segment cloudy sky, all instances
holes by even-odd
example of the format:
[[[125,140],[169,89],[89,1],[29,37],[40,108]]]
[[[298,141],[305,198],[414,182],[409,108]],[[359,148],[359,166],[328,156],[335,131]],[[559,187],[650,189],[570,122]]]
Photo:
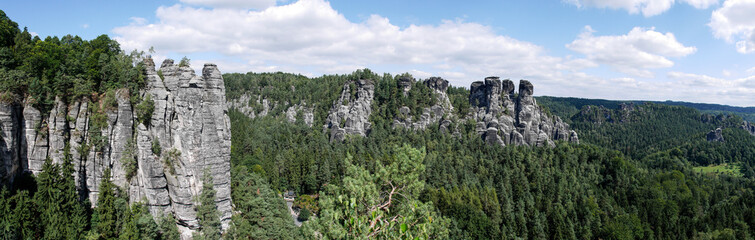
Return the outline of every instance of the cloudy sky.
[[[360,68],[369,68],[376,72],[400,73],[408,72],[419,78],[439,76],[449,80],[453,85],[468,87],[470,83],[491,75],[515,80],[528,79],[535,83],[535,95],[567,96],[627,100],[671,100],[727,104],[739,106],[755,106],[755,0],[500,0],[456,1],[434,0],[331,0],[227,0],[43,1],[3,1],[0,6],[11,18],[40,36],[75,34],[90,39],[100,34],[107,34],[118,41],[124,50],[147,50],[154,46],[156,59],[189,57],[196,68],[206,62],[215,62],[223,72],[256,72],[279,71],[299,73],[309,76],[349,73]]]

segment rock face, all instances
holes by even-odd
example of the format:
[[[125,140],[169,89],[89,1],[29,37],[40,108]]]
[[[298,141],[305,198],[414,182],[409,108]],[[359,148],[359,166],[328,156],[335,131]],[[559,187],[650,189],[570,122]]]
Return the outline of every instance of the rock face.
[[[371,107],[374,96],[374,85],[372,80],[364,79],[354,81],[349,81],[345,83],[341,95],[333,104],[323,127],[323,131],[330,131],[330,142],[343,141],[347,135],[355,135],[366,136],[371,128],[371,124],[369,121],[369,117],[372,111]]]
[[[712,142],[723,142],[725,141],[722,135],[722,129],[720,128],[716,128],[718,129],[712,130],[706,135],[707,141]]]
[[[555,140],[561,140],[578,143],[578,137],[576,132],[569,130],[569,126],[556,116],[548,116],[537,104],[533,96],[534,86],[527,80],[520,80],[518,96],[514,94],[514,83],[510,80],[501,80],[497,77],[489,77],[482,81],[471,83],[469,100],[473,109],[471,118],[478,122],[477,131],[487,143],[495,145],[504,145],[508,144],[536,146],[553,146]]]
[[[744,121],[741,127],[749,133],[754,136],[755,136],[755,124]]]
[[[144,122],[138,120],[139,109],[131,104],[128,90],[122,89],[115,92],[115,101],[83,99],[68,104],[57,98],[49,115],[44,115],[32,106],[30,98],[22,103],[0,103],[0,165],[0,179],[9,184],[15,175],[25,171],[39,173],[46,158],[50,158],[56,164],[64,161],[63,149],[68,145],[76,172],[74,177],[82,197],[88,197],[94,205],[98,196],[98,188],[105,169],[111,169],[113,182],[128,192],[131,202],[144,201],[154,216],[159,217],[165,214],[174,215],[184,238],[189,238],[192,231],[200,227],[197,221],[195,206],[203,184],[213,184],[217,192],[216,201],[223,227],[227,228],[232,213],[230,187],[230,121],[227,115],[224,83],[220,72],[214,64],[205,64],[201,76],[196,76],[191,67],[181,67],[174,65],[172,60],[166,60],[161,67],[164,79],[160,78],[151,59],[145,59],[145,70],[148,87],[137,94],[154,102],[154,113]],[[214,178],[212,183],[204,183],[201,178],[206,168]],[[162,152],[153,152],[153,144],[161,146]],[[91,104],[97,104],[98,108],[92,108]],[[90,109],[102,109],[96,113]]]
[[[228,100],[227,105],[232,108],[240,112],[250,118],[253,119],[257,117],[263,117],[268,115],[271,109],[275,108],[279,103],[274,102],[272,103],[266,99],[259,97],[253,98],[248,94],[244,94],[239,97],[240,98]],[[286,120],[290,123],[295,123],[300,117],[307,126],[312,127],[314,122],[314,107],[306,104],[306,102],[301,103],[288,106],[287,110],[284,112]],[[289,104],[284,101],[284,106]]]
[[[394,119],[393,126],[395,128],[407,128],[415,130],[421,130],[426,129],[428,125],[435,123],[440,123],[440,128],[446,131],[451,122],[447,119],[444,119],[452,112],[453,108],[446,92],[448,88],[448,81],[438,77],[432,77],[423,81],[423,84],[432,89],[435,94],[437,103],[433,106],[424,108],[421,115],[415,119],[411,114],[409,107],[404,106],[399,109],[400,116],[396,119]],[[404,78],[400,78],[398,83],[399,85],[399,89],[403,89],[405,96],[411,88],[411,84],[415,80],[401,80]],[[406,82],[410,82],[408,89],[404,86]]]

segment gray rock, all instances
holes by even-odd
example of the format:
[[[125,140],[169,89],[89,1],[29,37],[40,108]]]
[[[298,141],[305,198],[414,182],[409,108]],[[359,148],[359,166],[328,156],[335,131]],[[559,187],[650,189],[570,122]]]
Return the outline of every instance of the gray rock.
[[[432,77],[423,81],[423,84],[434,91],[436,99],[436,104],[427,108],[423,108],[422,114],[418,116],[412,116],[409,107],[404,106],[399,109],[400,116],[398,116],[394,121],[393,128],[408,128],[414,130],[421,130],[426,129],[429,125],[442,122],[448,116],[452,113],[453,107],[446,92],[448,87],[448,81],[438,77]],[[439,128],[443,128],[440,125]]]
[[[0,101],[0,184],[7,185],[11,185],[22,168],[21,162],[26,160],[25,149],[21,148],[23,136],[22,108],[20,104],[12,102],[6,102]]]
[[[499,135],[504,136],[503,141],[507,144],[537,146],[555,146],[554,141],[560,140],[578,143],[577,133],[569,130],[569,126],[556,116],[547,116],[533,97],[534,87],[530,82],[525,80],[520,81],[519,92],[518,96],[514,94],[514,83],[507,79],[502,81],[497,77],[489,77],[482,81],[474,82],[471,86],[469,101],[472,106],[472,114],[470,118],[478,122],[478,133],[487,141],[489,131],[482,130],[480,126],[497,128]]]
[[[741,128],[745,130],[752,135],[755,136],[755,124],[744,121],[741,127]]]
[[[712,142],[723,142],[725,141],[722,135],[722,129],[720,128],[716,128],[718,129],[712,130],[706,135],[707,141]]]
[[[232,214],[230,188],[230,121],[227,115],[224,83],[221,75],[215,64],[205,64],[201,76],[197,76],[191,68],[174,66],[172,60],[165,60],[160,69],[165,79],[159,77],[150,58],[144,61],[147,87],[139,93],[143,98],[150,97],[154,102],[155,109],[149,121],[144,123],[136,121],[135,109],[131,105],[129,92],[125,89],[115,91],[116,105],[109,106],[83,98],[68,105],[57,98],[50,113],[43,118],[39,110],[33,108],[34,99],[27,99],[22,103],[0,103],[0,180],[7,185],[19,172],[28,171],[38,175],[46,158],[50,158],[57,163],[63,162],[63,148],[68,144],[76,173],[74,177],[80,194],[96,205],[99,185],[105,169],[112,169],[112,181],[127,192],[131,202],[144,201],[155,218],[167,214],[175,215],[183,236],[191,236],[191,232],[200,227],[196,218],[195,205],[203,184],[212,184],[217,191],[216,200],[223,228],[227,229]],[[101,129],[95,129],[91,124],[90,104],[98,104],[105,115],[106,125]],[[201,177],[206,168],[213,175],[213,182],[203,183]],[[161,154],[152,153],[152,141],[160,145],[163,150]],[[129,179],[125,176],[131,167],[135,169],[133,177]],[[303,109],[306,123],[307,115],[312,115],[312,110]],[[166,161],[169,152],[180,153]],[[95,138],[103,141],[94,142]]]
[[[374,96],[374,86],[372,80],[366,79],[362,79],[357,81],[352,81],[345,83],[340,97],[334,102],[323,127],[324,133],[330,128],[331,142],[336,141],[343,141],[346,135],[355,135],[366,136],[371,127],[371,123],[369,121],[369,117],[372,111],[371,107]],[[352,82],[356,88],[356,96],[351,97],[350,85]]]
[[[401,90],[402,88],[402,92],[404,96],[408,96],[409,91],[411,90],[412,86],[414,83],[414,79],[410,77],[404,76],[402,76],[398,78],[398,85]]]

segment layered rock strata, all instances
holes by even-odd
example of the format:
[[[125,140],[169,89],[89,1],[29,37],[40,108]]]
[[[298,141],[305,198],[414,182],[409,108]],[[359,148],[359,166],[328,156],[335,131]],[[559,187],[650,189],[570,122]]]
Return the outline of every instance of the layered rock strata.
[[[333,104],[323,127],[323,131],[330,132],[330,142],[343,141],[347,135],[355,135],[366,136],[371,128],[371,124],[369,121],[369,117],[372,111],[372,102],[374,98],[374,84],[372,80],[366,79],[362,79],[355,81],[347,81],[344,85],[341,95]],[[352,94],[352,87],[356,88]]]
[[[482,81],[471,83],[469,100],[472,107],[472,113],[471,118],[477,121],[477,131],[487,143],[502,146],[509,144],[535,146],[553,146],[555,140],[562,140],[572,142],[578,142],[578,137],[575,131],[569,130],[569,126],[556,116],[548,116],[536,102],[533,96],[534,86],[527,80],[520,80],[518,95],[515,91],[514,83],[509,79],[501,81],[498,77],[489,77]]]
[[[111,169],[113,182],[128,192],[131,202],[143,201],[156,218],[168,213],[174,215],[184,237],[190,237],[192,231],[199,228],[195,208],[203,184],[213,184],[217,192],[216,201],[223,227],[227,228],[232,213],[230,187],[230,121],[227,115],[224,83],[220,72],[215,64],[205,64],[200,77],[190,67],[174,65],[172,60],[166,60],[160,68],[164,79],[159,76],[151,59],[146,59],[144,63],[147,87],[139,93],[129,93],[125,88],[115,92],[115,101],[93,100],[85,98],[68,104],[57,98],[50,113],[45,115],[32,106],[33,99],[28,99],[23,102],[0,103],[0,161],[0,178],[7,184],[17,175],[25,171],[38,175],[46,158],[50,158],[54,164],[64,161],[64,149],[68,147],[76,172],[74,177],[82,197],[87,197],[94,205],[97,201],[99,185],[105,169]],[[154,113],[145,121],[139,121],[137,107],[132,105],[129,95],[138,94],[144,99],[150,98],[154,103]],[[209,170],[213,178],[211,183],[201,182],[204,170]],[[162,151],[155,152],[157,144]]]
[[[448,131],[448,126],[453,122],[450,120],[453,107],[447,95],[448,81],[438,77],[432,77],[423,81],[424,85],[433,90],[436,100],[436,104],[430,107],[423,108],[421,115],[416,117],[412,116],[411,115],[410,107],[404,106],[399,109],[400,116],[396,119],[394,119],[393,126],[395,128],[407,128],[415,130],[421,130],[426,129],[429,124],[438,123],[442,131]],[[400,78],[398,83],[400,88],[406,96],[411,88],[414,80],[407,80],[404,78]]]

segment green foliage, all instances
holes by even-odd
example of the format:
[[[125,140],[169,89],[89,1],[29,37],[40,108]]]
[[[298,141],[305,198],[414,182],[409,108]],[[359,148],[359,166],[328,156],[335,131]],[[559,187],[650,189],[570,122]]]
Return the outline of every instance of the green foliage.
[[[200,205],[196,206],[197,218],[201,226],[200,235],[194,237],[196,239],[216,240],[221,238],[221,229],[220,216],[215,203],[216,191],[214,188],[213,179],[209,169],[205,169],[202,178],[202,189],[199,198]]]
[[[179,161],[181,154],[181,153],[178,149],[172,148],[170,148],[163,157],[163,159],[164,167],[168,168],[171,174],[175,174],[175,163]]]
[[[108,239],[112,239],[118,236],[119,229],[117,224],[118,222],[118,215],[116,211],[116,198],[115,194],[116,186],[111,181],[111,173],[110,169],[105,169],[102,179],[99,186],[99,196],[97,200],[97,206],[95,210],[97,217],[97,223],[93,225],[100,238]]]
[[[146,94],[146,98],[145,96],[140,103],[136,105],[135,109],[137,116],[138,121],[146,126],[150,126],[151,119],[154,111],[155,109],[154,102],[152,99],[150,94]]]
[[[159,139],[156,137],[155,137],[152,142],[151,146],[151,150],[154,155],[157,156],[161,156],[162,152],[162,148],[160,144]]]
[[[310,195],[302,194],[304,195],[299,195],[296,199],[293,204],[294,207],[301,209],[306,209],[311,212],[318,213],[319,211],[318,199]]]
[[[189,67],[190,65],[190,59],[189,59],[185,56],[180,60],[179,65],[179,67]]]
[[[318,218],[308,221],[303,227],[306,235],[313,239],[319,234],[328,239],[364,239],[368,238],[383,239],[415,239],[446,238],[448,233],[446,227],[447,221],[442,217],[438,216],[431,202],[422,202],[417,199],[419,195],[425,188],[425,183],[420,176],[424,173],[425,167],[423,161],[425,153],[424,149],[418,150],[406,145],[396,149],[395,156],[387,166],[377,162],[375,171],[371,172],[366,169],[353,165],[349,156],[346,160],[347,170],[342,186],[330,185],[321,197],[321,203],[322,209]]]
[[[176,225],[176,221],[174,217],[171,215],[162,216],[159,225],[161,239],[166,240],[179,240],[180,238],[180,234]]]
[[[303,222],[309,220],[309,219],[311,215],[311,211],[305,208],[300,210],[297,218],[298,220]]]
[[[60,97],[65,102],[102,94],[112,90],[126,88],[132,93],[137,93],[145,84],[141,61],[143,53],[138,52],[126,53],[121,51],[118,42],[104,35],[88,41],[76,36],[68,35],[61,37],[47,37],[43,40],[38,37],[32,37],[30,33],[25,27],[22,31],[18,29],[18,24],[9,19],[4,13],[0,13],[0,77],[0,86],[5,91],[14,93],[18,96],[29,96],[34,102],[33,106],[41,111],[44,116],[49,112],[53,105],[55,97]]]
[[[135,142],[135,138],[130,138],[127,142],[123,152],[120,160],[126,174],[126,178],[129,182],[136,174],[138,169],[137,154],[138,154]]]
[[[253,173],[249,173],[246,167],[235,167],[232,173],[232,197],[236,212],[233,217],[231,226],[226,235],[226,239],[302,239],[296,227],[283,199],[276,194],[270,187],[265,179]]]

